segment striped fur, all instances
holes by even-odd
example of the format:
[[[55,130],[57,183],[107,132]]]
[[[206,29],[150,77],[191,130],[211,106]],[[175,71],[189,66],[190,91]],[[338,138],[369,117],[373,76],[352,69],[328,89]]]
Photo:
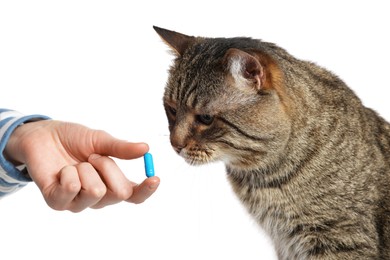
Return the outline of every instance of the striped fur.
[[[163,99],[169,123],[171,143],[175,150],[190,164],[202,164],[221,159],[226,164],[227,176],[235,193],[254,218],[273,240],[279,259],[390,259],[390,125],[372,110],[364,107],[359,99],[345,83],[331,72],[313,63],[296,59],[281,48],[273,44],[250,38],[212,38],[192,37],[155,27],[156,31],[177,54],[170,71]]]

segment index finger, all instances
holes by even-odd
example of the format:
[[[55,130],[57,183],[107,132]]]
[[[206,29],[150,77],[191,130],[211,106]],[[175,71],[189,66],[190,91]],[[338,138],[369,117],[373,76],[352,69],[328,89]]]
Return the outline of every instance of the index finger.
[[[133,194],[132,195],[127,201],[133,203],[138,204],[143,202],[151,196],[157,189],[160,183],[160,178],[156,176],[145,179],[142,183],[138,184],[134,184],[133,190]]]
[[[105,132],[106,131],[97,130],[94,135],[93,140],[94,153],[100,154],[102,155],[115,157],[121,159],[134,159],[140,157],[145,154],[149,150],[149,146],[145,143],[134,143],[118,139]]]

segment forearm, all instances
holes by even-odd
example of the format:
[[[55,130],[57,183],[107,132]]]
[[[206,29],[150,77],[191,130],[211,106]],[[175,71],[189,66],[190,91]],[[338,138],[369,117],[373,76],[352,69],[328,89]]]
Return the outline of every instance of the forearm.
[[[5,109],[0,109],[0,198],[13,192],[19,189],[27,184],[31,180],[25,172],[23,166],[17,167],[8,160],[13,158],[4,157],[4,150],[7,143],[9,139],[13,132],[18,126],[27,122],[39,120],[49,119],[48,117],[40,115],[29,115],[27,116],[11,110]]]

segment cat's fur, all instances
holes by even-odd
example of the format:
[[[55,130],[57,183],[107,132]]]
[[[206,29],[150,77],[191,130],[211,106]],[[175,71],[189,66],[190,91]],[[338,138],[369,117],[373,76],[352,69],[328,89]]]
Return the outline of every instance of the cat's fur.
[[[274,44],[251,38],[212,38],[194,37],[155,27],[157,32],[175,53],[176,58],[170,70],[163,100],[169,123],[171,145],[189,163],[195,165],[221,160],[225,163],[229,181],[238,197],[258,223],[272,237],[279,259],[390,259],[390,125],[372,110],[364,107],[358,97],[334,74],[310,62],[299,60]]]

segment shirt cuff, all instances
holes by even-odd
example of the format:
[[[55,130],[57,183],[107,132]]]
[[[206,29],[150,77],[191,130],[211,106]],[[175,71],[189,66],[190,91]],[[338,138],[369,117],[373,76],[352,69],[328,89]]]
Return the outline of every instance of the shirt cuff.
[[[34,121],[45,120],[50,119],[49,117],[41,115],[24,115],[17,112],[16,111],[0,109],[0,197],[4,196],[17,190],[24,186],[29,182],[31,182],[31,179],[27,173],[26,169],[24,165],[17,167],[6,159],[3,154],[6,145],[11,135],[16,128],[22,124]]]

